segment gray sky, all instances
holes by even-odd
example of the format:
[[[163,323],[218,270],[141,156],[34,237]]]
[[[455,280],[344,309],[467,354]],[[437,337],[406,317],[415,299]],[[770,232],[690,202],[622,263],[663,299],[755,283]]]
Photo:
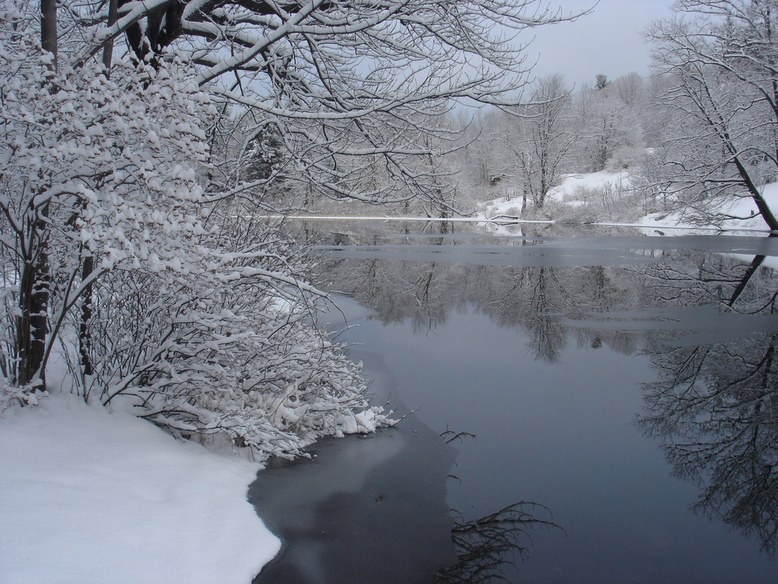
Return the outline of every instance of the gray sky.
[[[650,49],[640,34],[651,21],[671,15],[670,7],[674,0],[600,0],[593,13],[574,22],[539,28],[535,32],[536,38],[529,50],[531,58],[538,57],[535,74],[541,76],[556,73],[562,73],[569,84],[591,83],[598,73],[605,73],[611,80],[634,71],[644,76],[649,73]],[[595,0],[551,0],[550,4],[560,6],[566,11],[579,11],[592,5]]]

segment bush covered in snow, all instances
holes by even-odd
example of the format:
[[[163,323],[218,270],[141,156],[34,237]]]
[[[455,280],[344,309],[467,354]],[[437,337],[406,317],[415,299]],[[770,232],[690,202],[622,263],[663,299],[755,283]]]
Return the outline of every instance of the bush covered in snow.
[[[151,66],[128,61],[116,62],[109,73],[93,60],[72,68],[61,52],[57,70],[39,45],[32,21],[10,8],[0,15],[0,115],[3,137],[0,147],[0,299],[2,306],[0,361],[4,404],[37,402],[52,354],[62,351],[70,368],[67,385],[87,400],[99,400],[106,405],[130,404],[138,414],[184,437],[225,436],[238,446],[248,446],[260,457],[294,453],[321,435],[372,430],[384,420],[379,410],[368,407],[358,369],[315,326],[315,299],[320,295],[299,277],[307,263],[305,253],[280,237],[276,229],[247,220],[242,201],[204,190],[200,179],[209,175],[208,128],[216,111],[210,97],[194,81],[194,71],[176,60]]]

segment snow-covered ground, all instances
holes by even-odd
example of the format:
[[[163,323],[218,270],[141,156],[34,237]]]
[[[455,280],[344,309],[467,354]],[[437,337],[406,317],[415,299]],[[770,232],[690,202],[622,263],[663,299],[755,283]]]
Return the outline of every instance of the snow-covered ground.
[[[724,222],[721,227],[728,230],[748,232],[753,231],[762,232],[769,231],[763,219],[758,215],[750,219],[744,220],[731,219]],[[682,229],[686,227],[693,228],[684,224],[683,219],[677,214],[664,215],[656,213],[646,216],[641,220],[641,224],[649,227],[665,225],[671,228]],[[742,198],[735,200],[725,208],[720,208],[721,212],[737,217],[748,217],[757,214],[756,206],[751,198]],[[772,183],[762,187],[762,195],[774,214],[778,213],[778,183]]]
[[[559,185],[551,189],[547,197],[547,201],[571,207],[582,207],[591,203],[597,203],[603,192],[618,201],[619,193],[625,192],[630,188],[631,177],[629,170],[603,171],[586,174],[568,174]],[[658,230],[669,235],[681,235],[693,231],[698,233],[706,227],[688,223],[678,214],[654,213],[641,218],[635,224],[619,223],[618,225],[638,227],[648,234],[656,235]],[[485,218],[519,215],[522,205],[521,197],[503,197],[484,203],[479,215]],[[727,220],[720,226],[710,226],[709,229],[716,231],[723,229],[745,232],[766,232],[767,228],[761,217],[757,216],[747,220]],[[756,207],[750,197],[734,200],[728,207],[720,209],[720,212],[739,217],[747,217],[756,213]],[[763,186],[763,195],[774,212],[778,211],[778,182]],[[611,224],[604,218],[602,224]]]
[[[260,466],[237,458],[215,454],[195,444],[176,440],[149,423],[126,413],[109,413],[105,408],[88,406],[74,395],[59,394],[42,401],[40,406],[6,411],[0,421],[0,581],[4,584],[108,584],[112,583],[177,584],[247,584],[279,550],[281,542],[266,529],[245,495]]]
[[[610,188],[615,191],[626,190],[630,184],[630,174],[628,170],[619,171],[603,171],[585,174],[567,174],[560,184],[550,190],[547,196],[547,201],[563,203],[572,207],[579,207],[587,204],[594,191],[605,188]],[[483,214],[487,217],[496,217],[502,215],[515,216],[520,213],[523,201],[521,196],[516,197],[503,197],[483,204]]]

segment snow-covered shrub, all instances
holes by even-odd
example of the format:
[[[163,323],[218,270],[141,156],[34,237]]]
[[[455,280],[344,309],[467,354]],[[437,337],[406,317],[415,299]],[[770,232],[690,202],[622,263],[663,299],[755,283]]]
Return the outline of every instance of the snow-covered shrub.
[[[195,82],[194,72],[181,62],[158,62],[155,67],[119,60],[108,73],[94,60],[73,68],[61,54],[57,71],[38,45],[36,33],[17,12],[0,14],[0,190],[2,331],[0,335],[0,362],[6,401],[33,402],[51,353],[59,345],[68,357],[75,392],[108,405],[130,404],[138,414],[185,437],[223,434],[240,446],[250,446],[258,456],[294,453],[321,435],[371,430],[384,419],[379,410],[368,407],[358,369],[315,327],[312,302],[318,293],[300,279],[304,257],[269,228],[242,219],[220,194],[205,193],[199,181],[209,157],[205,129],[215,112],[211,99]],[[19,333],[47,327],[39,370],[20,374],[20,368],[28,359]],[[43,290],[36,313],[31,314],[30,294]]]
[[[616,172],[621,170],[633,168],[643,163],[645,159],[649,156],[649,152],[645,147],[626,145],[616,149],[606,163],[605,170]]]
[[[572,191],[564,195],[564,204],[558,208],[554,216],[557,221],[576,223],[590,223],[600,221],[631,221],[640,216],[642,208],[642,200],[632,186],[632,179],[620,177],[613,180],[605,180],[595,184],[585,184],[577,185]]]
[[[250,446],[258,457],[295,454],[320,436],[371,431],[386,421],[379,408],[371,408],[366,399],[367,388],[356,365],[314,323],[318,293],[294,276],[304,264],[270,226],[262,228],[240,248],[233,242],[234,251],[212,249],[205,263],[218,261],[218,266],[202,265],[195,278],[182,278],[176,272],[114,271],[99,282],[97,298],[109,297],[107,303],[95,303],[93,321],[96,329],[89,358],[96,364],[92,375],[84,378],[83,392],[107,404],[131,402],[138,414],[181,436],[201,439],[220,435],[228,437],[235,446]],[[229,233],[242,233],[235,218],[232,227],[202,238],[212,244],[230,241]],[[115,290],[124,290],[120,304],[109,299]]]
[[[58,72],[51,67],[51,57],[40,49],[32,32],[18,27],[26,21],[17,19],[10,34],[5,30],[0,58],[2,101],[0,105],[3,138],[0,179],[0,207],[3,217],[4,287],[16,295],[6,306],[17,306],[14,334],[3,337],[3,353],[9,379],[22,385],[43,377],[46,361],[68,316],[89,301],[93,284],[112,270],[186,270],[187,257],[204,231],[198,218],[202,192],[195,178],[196,165],[205,159],[206,148],[201,124],[211,107],[208,99],[192,82],[191,74],[178,62],[158,69],[118,62],[109,77],[95,61],[74,69],[61,57]],[[21,371],[29,362],[21,338],[26,328],[50,330],[38,371]],[[31,290],[43,291],[35,303],[27,302]],[[35,317],[46,320],[28,325]]]
[[[549,204],[549,213],[555,222],[562,224],[570,224],[575,225],[584,224],[591,224],[602,220],[601,210],[598,205],[590,204],[567,204],[554,201]]]

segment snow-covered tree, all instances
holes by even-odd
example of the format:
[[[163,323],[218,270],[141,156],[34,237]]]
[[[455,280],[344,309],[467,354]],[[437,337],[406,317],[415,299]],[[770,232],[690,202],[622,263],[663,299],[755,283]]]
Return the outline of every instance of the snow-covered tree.
[[[95,25],[91,42],[83,49],[83,58],[97,54],[106,43],[125,34],[136,57],[156,63],[169,51],[200,65],[199,83],[218,81],[211,89],[219,98],[254,111],[251,123],[257,133],[269,125],[277,128],[291,159],[279,174],[290,183],[301,182],[324,195],[370,201],[394,201],[407,199],[409,189],[422,196],[433,193],[436,187],[427,175],[415,171],[411,160],[428,155],[416,138],[436,129],[420,121],[448,110],[452,97],[494,104],[516,103],[527,74],[522,39],[509,43],[517,34],[537,26],[570,17],[538,0],[470,0],[463,2],[412,0],[316,0],[278,3],[261,0],[191,1],[154,0],[145,2],[120,2],[118,19],[112,27],[106,24],[107,13],[102,3],[86,3],[86,15]],[[392,179],[375,185],[370,178],[378,168]]]
[[[503,187],[513,177],[511,170],[513,159],[506,147],[503,135],[511,132],[506,132],[505,113],[493,108],[484,108],[476,113],[469,122],[462,124],[464,128],[463,139],[464,147],[459,152],[461,172],[458,179],[466,185],[465,192],[477,201],[492,199],[497,196],[495,187]]]
[[[301,278],[309,260],[276,230],[253,219],[255,208],[274,188],[375,202],[406,200],[415,193],[439,203],[441,173],[430,158],[438,136],[450,130],[428,120],[449,110],[452,98],[499,104],[515,103],[526,80],[522,45],[507,43],[511,34],[566,18],[537,0],[472,0],[454,5],[446,0],[310,0],[280,3],[258,0],[43,1],[38,12],[23,0],[2,4],[0,44],[0,188],[3,325],[0,358],[6,397],[33,403],[46,385],[47,364],[59,344],[71,367],[73,390],[109,405],[125,399],[142,415],[184,436],[219,434],[262,455],[292,453],[318,436],[371,429],[384,418],[368,405],[358,371],[314,324],[314,289]]]
[[[778,230],[778,220],[762,198],[762,184],[778,179],[778,43],[775,36],[778,23],[778,3],[774,0],[681,0],[676,5],[676,18],[655,23],[650,32],[656,47],[655,60],[661,71],[671,79],[665,98],[677,112],[668,146],[669,160],[676,182],[682,189],[681,203],[707,216],[720,202],[750,196],[769,229]]]
[[[522,191],[529,195],[536,209],[543,208],[549,191],[559,180],[564,169],[563,164],[576,139],[576,134],[570,117],[570,95],[564,84],[564,79],[559,74],[539,79],[531,95],[531,103],[517,110],[522,117],[513,121],[519,131],[506,137],[506,145],[513,155],[514,163],[518,168],[518,173]]]
[[[4,141],[0,206],[4,221],[2,242],[14,274],[6,281],[19,286],[19,309],[16,320],[45,316],[54,335],[49,336],[36,370],[22,370],[31,360],[10,359],[11,379],[23,386],[42,373],[65,314],[78,303],[93,282],[109,270],[156,256],[162,268],[179,250],[165,248],[161,241],[177,246],[169,232],[180,233],[179,225],[193,224],[183,208],[201,195],[191,165],[204,156],[203,132],[198,125],[202,108],[208,101],[186,77],[144,67],[117,68],[114,79],[107,78],[97,65],[73,70],[62,64],[56,73],[48,67],[52,57],[23,31],[24,21],[17,18],[10,35],[4,26],[5,40],[16,35],[3,51],[2,110]],[[47,314],[28,315],[27,287],[45,287],[50,302],[39,307]],[[93,273],[82,278],[83,258],[95,259]],[[46,256],[46,278],[34,272]],[[19,353],[26,351],[19,338],[25,332],[22,326],[15,339]],[[166,236],[153,241],[158,231]]]
[[[607,168],[616,154],[622,151],[642,147],[642,130],[638,113],[639,103],[628,103],[624,98],[631,100],[635,96],[624,87],[630,84],[626,81],[619,83],[620,79],[615,82],[609,82],[601,87],[583,87],[576,97],[576,102],[580,139],[576,144],[576,153],[581,170],[592,172],[600,171]]]
[[[248,223],[230,207],[206,194],[200,180],[207,170],[206,128],[216,112],[209,95],[198,88],[194,70],[177,60],[152,66],[118,59],[108,74],[101,63],[91,61],[73,69],[61,53],[57,71],[51,68],[52,54],[42,49],[31,20],[11,9],[3,15],[1,61],[3,141],[0,175],[3,326],[0,344],[5,397],[35,403],[51,354],[59,349],[70,362],[74,391],[108,405],[122,400],[134,406],[138,414],[185,436],[223,435],[237,445],[252,447],[259,456],[292,453],[321,435],[374,429],[381,416],[368,406],[357,368],[312,323],[314,290],[299,278],[305,263],[293,246],[279,239],[272,229]],[[30,337],[42,342],[33,361],[22,343]],[[47,297],[32,314],[29,296],[43,288]],[[42,335],[29,332],[42,326]]]

